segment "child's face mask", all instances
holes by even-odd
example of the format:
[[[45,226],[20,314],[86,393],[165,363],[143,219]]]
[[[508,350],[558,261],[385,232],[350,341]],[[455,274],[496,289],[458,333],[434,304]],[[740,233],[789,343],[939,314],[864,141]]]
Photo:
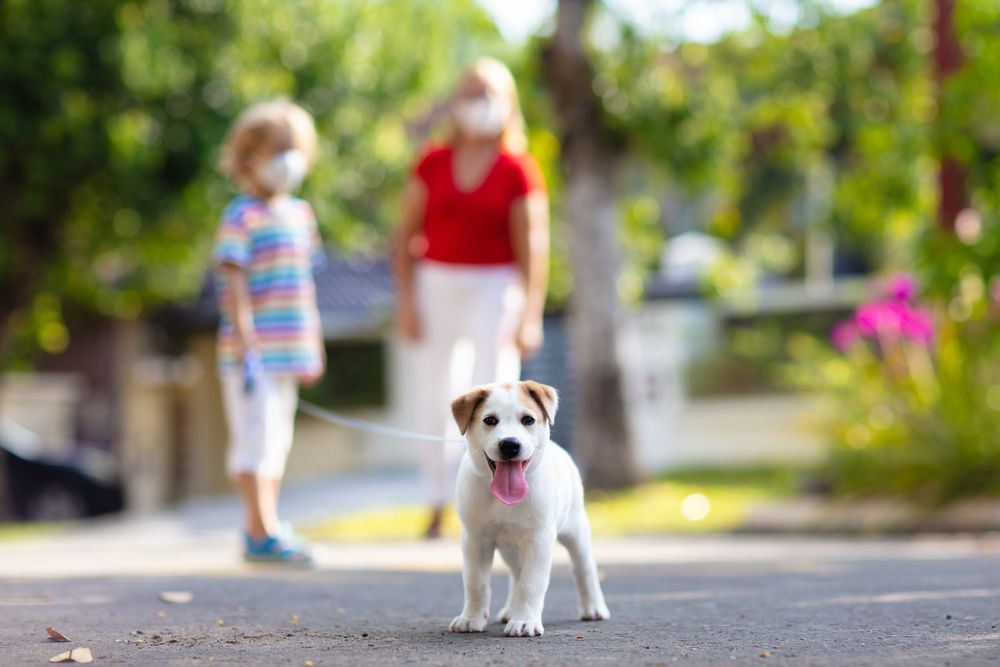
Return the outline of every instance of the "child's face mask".
[[[254,170],[262,186],[275,194],[285,194],[296,190],[302,182],[308,170],[308,162],[305,155],[301,151],[295,150],[289,150],[277,154],[261,164]]]
[[[459,100],[454,109],[454,115],[456,123],[461,131],[468,135],[480,138],[491,138],[499,136],[502,132],[509,118],[511,111],[509,103],[505,99],[492,95]]]

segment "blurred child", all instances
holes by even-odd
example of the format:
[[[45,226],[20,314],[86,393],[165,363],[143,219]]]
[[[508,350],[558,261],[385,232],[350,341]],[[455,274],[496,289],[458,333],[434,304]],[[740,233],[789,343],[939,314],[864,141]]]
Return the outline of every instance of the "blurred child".
[[[299,386],[315,383],[324,371],[325,362],[312,268],[323,256],[313,211],[308,203],[291,195],[303,181],[316,150],[316,133],[311,116],[302,108],[284,99],[254,104],[235,121],[224,142],[220,168],[242,192],[224,210],[213,255],[222,315],[218,335],[219,372],[229,433],[228,470],[239,488],[245,512],[245,557],[250,560],[304,563],[311,561],[308,548],[278,517],[277,507],[281,482],[292,441]]]

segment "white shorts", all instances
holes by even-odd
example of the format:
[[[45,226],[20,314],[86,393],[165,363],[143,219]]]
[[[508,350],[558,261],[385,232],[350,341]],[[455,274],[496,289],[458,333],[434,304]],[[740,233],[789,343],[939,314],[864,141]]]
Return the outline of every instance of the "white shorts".
[[[286,461],[293,441],[294,421],[298,398],[298,381],[293,375],[262,374],[255,391],[249,394],[245,393],[242,373],[235,372],[219,374],[229,435],[227,470],[234,477],[241,473],[251,473],[270,478],[282,478]]]

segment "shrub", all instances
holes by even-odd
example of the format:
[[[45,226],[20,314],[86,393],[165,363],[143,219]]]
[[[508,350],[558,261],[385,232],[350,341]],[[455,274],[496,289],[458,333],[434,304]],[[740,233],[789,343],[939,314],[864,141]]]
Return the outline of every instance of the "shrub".
[[[798,386],[818,389],[826,400],[820,422],[832,443],[826,474],[837,492],[848,494],[903,495],[920,502],[937,503],[964,496],[1000,493],[1000,279],[987,283],[978,269],[968,268],[950,296],[928,305],[918,303],[916,281],[908,276],[898,276],[882,287],[881,296],[859,307],[852,318],[837,325],[831,335],[831,347],[817,340],[801,341],[791,349],[796,359],[789,379]]]

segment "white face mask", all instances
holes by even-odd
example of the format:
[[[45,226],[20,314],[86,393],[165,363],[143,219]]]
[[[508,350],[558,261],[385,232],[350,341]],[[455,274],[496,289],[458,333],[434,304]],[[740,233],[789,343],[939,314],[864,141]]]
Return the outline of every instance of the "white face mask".
[[[262,185],[274,194],[285,194],[297,189],[303,180],[308,170],[308,161],[305,155],[299,150],[288,150],[275,155],[268,161],[257,167],[256,174]]]
[[[498,137],[504,129],[511,113],[510,104],[503,98],[490,96],[480,97],[473,100],[464,100],[457,103],[454,110],[455,121],[461,131],[466,134],[481,138],[489,138]]]

